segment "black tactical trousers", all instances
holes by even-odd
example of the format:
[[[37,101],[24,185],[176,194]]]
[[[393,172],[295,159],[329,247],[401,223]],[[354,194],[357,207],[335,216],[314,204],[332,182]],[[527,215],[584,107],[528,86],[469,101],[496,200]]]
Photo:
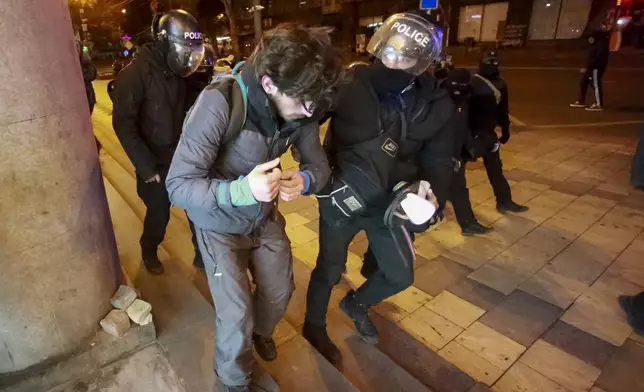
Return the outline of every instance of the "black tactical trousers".
[[[326,316],[332,289],[340,280],[346,265],[349,244],[359,231],[365,231],[378,268],[356,292],[355,298],[357,302],[367,307],[375,305],[383,300],[404,290],[413,284],[414,272],[414,252],[411,236],[404,227],[389,228],[385,226],[381,215],[370,217],[357,216],[352,218],[340,217],[336,208],[327,201],[320,200],[319,252],[315,269],[312,273],[307,295],[306,322],[319,326],[326,326]]]
[[[154,252],[163,241],[170,218],[170,214],[171,204],[167,190],[165,186],[165,178],[167,172],[161,173],[161,183],[153,182],[147,183],[137,175],[137,193],[146,206],[143,231],[140,242],[143,251]],[[195,264],[199,264],[203,265],[201,256],[195,235],[195,229],[193,223],[188,219],[189,224],[192,235],[192,240],[195,251]]]
[[[470,200],[468,186],[467,188],[465,165],[464,163],[452,180],[450,191],[450,199],[454,208],[457,220],[460,226],[465,227],[475,219]],[[495,194],[497,204],[508,204],[512,199],[510,186],[503,174],[502,163],[499,151],[487,153],[483,158],[488,178]]]

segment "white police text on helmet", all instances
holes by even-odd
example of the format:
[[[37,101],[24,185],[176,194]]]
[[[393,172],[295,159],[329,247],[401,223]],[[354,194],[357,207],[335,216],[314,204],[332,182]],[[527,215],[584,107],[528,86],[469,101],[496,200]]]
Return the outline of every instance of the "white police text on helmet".
[[[200,32],[184,32],[184,39],[201,39],[202,37]]]
[[[426,47],[430,40],[426,33],[417,30],[412,28],[412,27],[400,22],[395,22],[391,28],[391,29],[403,34],[406,36],[411,38],[421,46],[424,48]]]

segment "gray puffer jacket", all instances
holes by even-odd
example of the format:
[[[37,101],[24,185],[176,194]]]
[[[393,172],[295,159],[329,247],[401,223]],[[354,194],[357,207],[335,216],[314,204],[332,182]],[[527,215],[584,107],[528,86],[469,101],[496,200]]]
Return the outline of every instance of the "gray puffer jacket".
[[[244,128],[234,141],[224,143],[230,110],[226,97],[214,86],[207,87],[201,94],[185,120],[182,135],[171,164],[166,183],[171,203],[186,210],[191,221],[199,228],[225,234],[249,234],[266,221],[275,207],[275,203],[255,202],[249,205],[235,205],[234,200],[239,200],[240,182],[259,164],[270,161],[284,154],[293,143],[301,154],[300,171],[307,174],[310,180],[306,194],[316,193],[326,184],[330,171],[327,159],[319,140],[319,126],[316,118],[312,118],[279,124],[272,110],[267,96],[257,81],[248,73],[241,73],[248,88],[248,114]]]

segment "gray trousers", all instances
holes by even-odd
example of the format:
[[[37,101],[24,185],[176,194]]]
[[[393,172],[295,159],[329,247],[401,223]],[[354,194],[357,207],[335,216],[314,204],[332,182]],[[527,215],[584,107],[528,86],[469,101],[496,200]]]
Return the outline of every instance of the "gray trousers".
[[[198,241],[204,261],[210,289],[216,310],[216,330],[215,369],[219,378],[228,386],[250,385],[254,361],[252,349],[252,333],[271,338],[279,321],[283,318],[294,287],[291,248],[285,232],[285,222],[283,217],[277,212],[275,219],[271,219],[250,235],[226,235],[198,229]],[[251,272],[256,289],[252,291],[247,271]]]

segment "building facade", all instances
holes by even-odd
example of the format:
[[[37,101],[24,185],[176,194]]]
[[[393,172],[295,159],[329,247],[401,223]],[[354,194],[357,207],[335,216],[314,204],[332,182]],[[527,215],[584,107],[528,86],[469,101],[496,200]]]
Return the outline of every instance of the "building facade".
[[[450,35],[450,42],[465,42],[468,38],[478,42],[497,42],[506,40],[508,45],[521,45],[528,41],[544,41],[580,39],[590,25],[599,25],[601,20],[597,21],[592,17],[604,14],[610,7],[614,7],[614,0],[607,1],[603,0],[511,0],[500,2],[485,0],[459,0],[451,2],[452,8],[450,18],[450,25],[455,27]]]
[[[585,36],[589,29],[596,28],[615,9],[621,7],[644,8],[644,0],[440,0],[440,9],[433,14],[444,29],[445,41],[450,45],[468,42],[500,43],[506,46],[521,46],[527,43],[551,42],[558,40],[575,40]],[[270,28],[282,22],[294,22],[335,27],[335,40],[347,51],[363,54],[367,43],[376,30],[387,17],[397,12],[418,9],[420,0],[263,0],[263,28]],[[239,30],[242,36],[251,38],[244,43],[248,47],[252,47],[252,14],[246,13],[239,21]],[[239,0],[251,4],[252,0]]]

